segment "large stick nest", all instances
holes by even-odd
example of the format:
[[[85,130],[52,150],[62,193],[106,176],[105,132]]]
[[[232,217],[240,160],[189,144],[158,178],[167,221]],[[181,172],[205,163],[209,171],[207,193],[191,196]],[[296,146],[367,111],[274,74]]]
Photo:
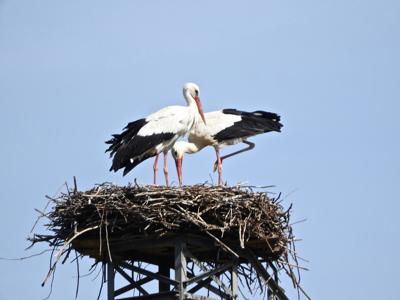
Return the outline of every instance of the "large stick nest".
[[[46,226],[50,234],[35,234],[31,240],[34,244],[38,242],[47,242],[56,252],[56,262],[64,255],[68,256],[71,250],[77,250],[82,255],[88,255],[99,261],[106,261],[115,256],[123,259],[146,261],[152,263],[165,259],[173,259],[165,247],[157,248],[157,242],[180,237],[195,239],[201,242],[192,247],[191,251],[204,261],[212,263],[225,259],[236,259],[246,261],[241,253],[248,250],[253,254],[267,262],[277,269],[284,269],[293,282],[298,287],[297,275],[292,271],[299,269],[294,249],[294,239],[289,221],[290,217],[290,208],[286,210],[282,207],[279,198],[269,198],[265,192],[255,192],[251,188],[199,185],[180,187],[146,186],[132,185],[123,187],[105,183],[86,191],[69,190],[56,198],[50,198],[53,205],[49,212],[43,214],[49,221]],[[154,243],[154,247],[144,247],[150,243]]]

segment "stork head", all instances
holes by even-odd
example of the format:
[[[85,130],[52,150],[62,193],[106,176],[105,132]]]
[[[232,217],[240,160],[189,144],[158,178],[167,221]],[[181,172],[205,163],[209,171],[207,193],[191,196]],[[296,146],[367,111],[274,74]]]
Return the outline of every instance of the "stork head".
[[[197,96],[198,98],[200,94],[200,91],[198,85],[194,83],[190,82],[186,83],[185,83],[183,87],[183,91],[184,95],[187,95],[187,92],[193,99]]]
[[[183,94],[189,105],[194,100],[195,103],[197,107],[199,113],[205,125],[206,123],[202,106],[202,104],[200,100],[200,91],[198,86],[194,83],[188,82],[190,83],[186,83],[183,87]]]
[[[177,141],[174,145],[171,150],[173,158],[176,160],[178,159],[182,159],[184,155],[187,150],[186,144],[187,144],[186,142],[182,141]]]
[[[186,153],[190,154],[195,153],[201,150],[202,148],[195,144],[195,143],[183,141],[177,141],[174,145],[171,150],[173,158],[174,158],[178,175],[179,183],[181,186],[182,184],[182,163],[184,154]]]
[[[181,187],[182,183],[182,162],[184,154],[186,151],[186,142],[180,141],[179,141],[175,143],[171,150],[173,158],[174,158],[176,166],[179,184]]]

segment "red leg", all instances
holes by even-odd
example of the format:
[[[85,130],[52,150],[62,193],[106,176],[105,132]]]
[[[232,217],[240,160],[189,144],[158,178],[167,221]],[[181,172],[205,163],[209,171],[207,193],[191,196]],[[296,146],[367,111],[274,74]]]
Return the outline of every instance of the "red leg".
[[[249,146],[245,148],[227,155],[221,157],[221,164],[223,160],[232,156],[242,153],[246,151],[252,150],[255,146],[255,144],[251,142],[245,140],[242,142],[246,144]],[[217,160],[214,164],[213,171],[215,172],[217,169],[218,165],[218,161]]]
[[[179,186],[182,186],[182,162],[183,158],[184,157],[175,159],[175,161],[177,172],[179,184]]]
[[[155,159],[153,167],[154,175],[154,185],[158,184],[155,182],[157,182],[157,178],[158,164],[159,154],[157,154]]]
[[[164,174],[167,188],[169,186],[168,173],[168,166],[167,164],[168,152],[164,152]]]
[[[218,176],[218,185],[222,185],[222,161],[220,155],[219,150],[216,149],[217,160]]]

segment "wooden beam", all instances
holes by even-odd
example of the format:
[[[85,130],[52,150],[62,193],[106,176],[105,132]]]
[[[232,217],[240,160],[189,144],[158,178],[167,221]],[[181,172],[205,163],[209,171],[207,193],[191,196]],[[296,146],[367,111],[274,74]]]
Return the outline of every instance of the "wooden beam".
[[[145,250],[158,248],[163,247],[173,246],[173,243],[174,239],[170,237],[166,237],[162,238],[158,237],[159,238],[151,238],[147,239],[139,238],[133,238],[126,240],[116,242],[112,242],[113,250],[117,252],[135,250]]]

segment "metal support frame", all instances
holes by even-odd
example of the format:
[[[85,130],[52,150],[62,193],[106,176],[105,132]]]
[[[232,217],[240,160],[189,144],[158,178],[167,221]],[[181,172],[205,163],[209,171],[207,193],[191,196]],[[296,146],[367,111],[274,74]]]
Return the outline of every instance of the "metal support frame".
[[[238,298],[238,264],[234,264],[231,268],[231,287],[232,299],[235,300]]]
[[[175,257],[174,263],[175,267],[175,281],[177,282],[176,291],[177,291],[179,300],[181,300],[185,299],[186,288],[187,272],[187,263],[186,258],[184,254],[185,244],[181,239],[177,239],[175,242]]]
[[[158,273],[163,276],[166,277],[170,278],[170,267],[165,263],[160,263],[158,266]],[[166,292],[170,291],[170,284],[167,282],[159,281],[159,292]]]
[[[269,287],[267,290],[267,299],[270,300],[275,300],[275,297],[271,289]]]
[[[279,297],[277,298],[276,299],[275,294],[273,290],[274,289],[272,289],[269,287],[268,286],[267,295],[268,300],[271,300],[280,299]],[[273,267],[274,282],[275,280],[276,284],[279,280],[278,277],[278,275],[277,271],[275,267]]]
[[[192,299],[211,300],[212,298],[194,295],[201,289],[205,289],[222,299],[231,300],[238,300],[238,268],[241,262],[234,257],[231,262],[227,261],[220,264],[216,263],[211,267],[207,266],[193,255],[188,249],[187,245],[193,248],[196,244],[182,238],[177,238],[170,244],[173,249],[173,259],[162,261],[157,264],[158,272],[154,272],[132,264],[113,256],[113,262],[107,262],[107,286],[108,290],[107,297],[108,300],[129,300],[150,299],[177,300]],[[237,253],[249,263],[253,266],[258,275],[263,279],[267,286],[268,300],[288,300],[282,288],[278,287],[276,274],[272,277],[267,271],[267,264],[265,267],[252,252],[237,249]],[[146,290],[144,285],[153,280],[158,281],[158,293],[153,294]],[[115,278],[116,274],[123,277],[128,282],[125,286],[115,289]],[[139,291],[139,295],[126,298],[119,298],[125,293],[133,290]],[[196,271],[188,269],[188,262],[192,262],[197,267]],[[175,271],[175,277],[172,279],[169,272],[172,267]],[[224,282],[220,279],[220,274],[225,274],[228,278]],[[134,274],[139,274],[144,276],[138,280],[134,280]]]
[[[115,275],[114,266],[112,262],[108,262],[107,265],[107,293],[108,291],[107,299],[110,300],[114,300],[115,282]]]
[[[219,270],[216,272],[212,272],[207,268],[191,253],[186,249],[185,251],[187,258],[188,256],[192,262],[203,272],[207,272],[209,277],[198,284],[200,288],[195,287],[190,290],[196,289],[196,291],[202,287],[203,287],[217,295],[221,298],[226,299],[230,299],[234,296],[231,293],[231,291],[217,276],[230,270],[234,263],[228,263],[218,267],[215,267]],[[215,282],[218,286],[218,288],[211,285],[211,282]],[[203,278],[205,273],[198,275],[198,277],[202,276]]]

